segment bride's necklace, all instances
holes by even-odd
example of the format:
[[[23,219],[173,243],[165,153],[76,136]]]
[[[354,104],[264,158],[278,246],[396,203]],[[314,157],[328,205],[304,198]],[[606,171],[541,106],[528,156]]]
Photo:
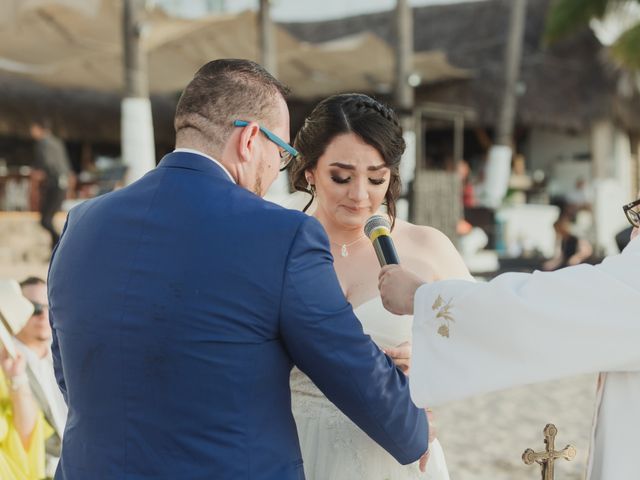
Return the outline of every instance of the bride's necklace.
[[[344,243],[342,244],[331,241],[332,244],[336,246],[341,248],[341,255],[342,257],[346,257],[349,255],[348,248],[354,245],[359,242],[367,236],[364,235],[359,238],[349,243]]]

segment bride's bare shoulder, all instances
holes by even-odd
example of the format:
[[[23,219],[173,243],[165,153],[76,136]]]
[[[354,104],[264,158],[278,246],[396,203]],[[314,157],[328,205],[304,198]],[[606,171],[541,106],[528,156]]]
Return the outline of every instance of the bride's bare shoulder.
[[[442,278],[471,278],[469,272],[460,255],[452,242],[444,233],[433,227],[417,225],[397,219],[393,235],[402,246],[406,255],[417,259],[428,258],[434,269],[437,277]]]
[[[454,248],[452,243],[446,235],[437,229],[429,226],[416,225],[402,220],[396,220],[396,224],[394,230],[394,236],[407,242],[412,246],[423,248],[426,246],[433,248]]]

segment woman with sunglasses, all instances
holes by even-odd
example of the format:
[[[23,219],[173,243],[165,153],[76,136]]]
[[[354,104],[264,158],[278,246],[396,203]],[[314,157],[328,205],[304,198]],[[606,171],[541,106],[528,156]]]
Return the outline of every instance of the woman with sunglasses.
[[[411,340],[411,317],[395,317],[384,310],[377,289],[377,279],[380,268],[373,248],[363,231],[364,223],[384,205],[401,262],[418,272],[431,278],[470,278],[469,273],[451,242],[440,232],[432,228],[413,225],[396,218],[396,201],[400,192],[399,164],[405,145],[398,120],[392,109],[361,93],[331,96],[317,105],[296,136],[294,147],[300,152],[291,169],[291,178],[294,188],[309,195],[307,208],[323,225],[330,241],[337,276],[346,297],[350,302],[365,331],[383,350]],[[449,478],[444,455],[437,439],[430,444],[430,457],[425,474],[421,473],[417,464],[402,466],[365,434],[333,405],[301,371],[294,369],[291,379],[292,395],[292,408],[298,429],[306,475],[309,480],[347,480],[356,479],[379,480],[430,479],[445,480]],[[408,374],[408,360],[398,362]]]
[[[11,356],[2,343],[11,341],[8,326],[13,330],[20,330],[33,310],[27,299],[21,296],[17,282],[4,280],[0,284],[0,327],[3,331],[0,343],[0,480],[39,480],[45,477],[45,441],[53,432],[38,408],[32,393],[27,375],[25,358],[16,350]]]

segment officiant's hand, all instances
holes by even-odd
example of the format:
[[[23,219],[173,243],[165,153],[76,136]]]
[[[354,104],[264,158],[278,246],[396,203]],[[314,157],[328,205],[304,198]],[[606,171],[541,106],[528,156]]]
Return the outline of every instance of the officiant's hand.
[[[381,295],[383,305],[389,311],[398,315],[413,314],[415,292],[425,281],[402,267],[398,265],[387,265],[382,268],[379,275],[379,288]]]
[[[404,342],[393,348],[387,348],[383,350],[385,354],[389,356],[393,360],[396,365],[405,375],[409,375],[412,352],[411,342]]]

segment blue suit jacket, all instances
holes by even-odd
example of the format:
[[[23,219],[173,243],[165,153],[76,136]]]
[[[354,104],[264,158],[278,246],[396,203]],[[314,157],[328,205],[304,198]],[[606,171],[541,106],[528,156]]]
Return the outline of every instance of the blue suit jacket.
[[[205,157],[190,153],[172,153],[154,170],[129,187],[86,202],[72,210],[49,270],[49,292],[57,379],[70,407],[56,480],[119,480],[304,479],[295,423],[290,410],[289,373],[294,363],[348,416],[403,464],[417,460],[428,446],[425,415],[410,400],[407,379],[363,332],[338,284],[326,235],[318,221],[304,214],[279,207],[234,184],[220,167]]]

